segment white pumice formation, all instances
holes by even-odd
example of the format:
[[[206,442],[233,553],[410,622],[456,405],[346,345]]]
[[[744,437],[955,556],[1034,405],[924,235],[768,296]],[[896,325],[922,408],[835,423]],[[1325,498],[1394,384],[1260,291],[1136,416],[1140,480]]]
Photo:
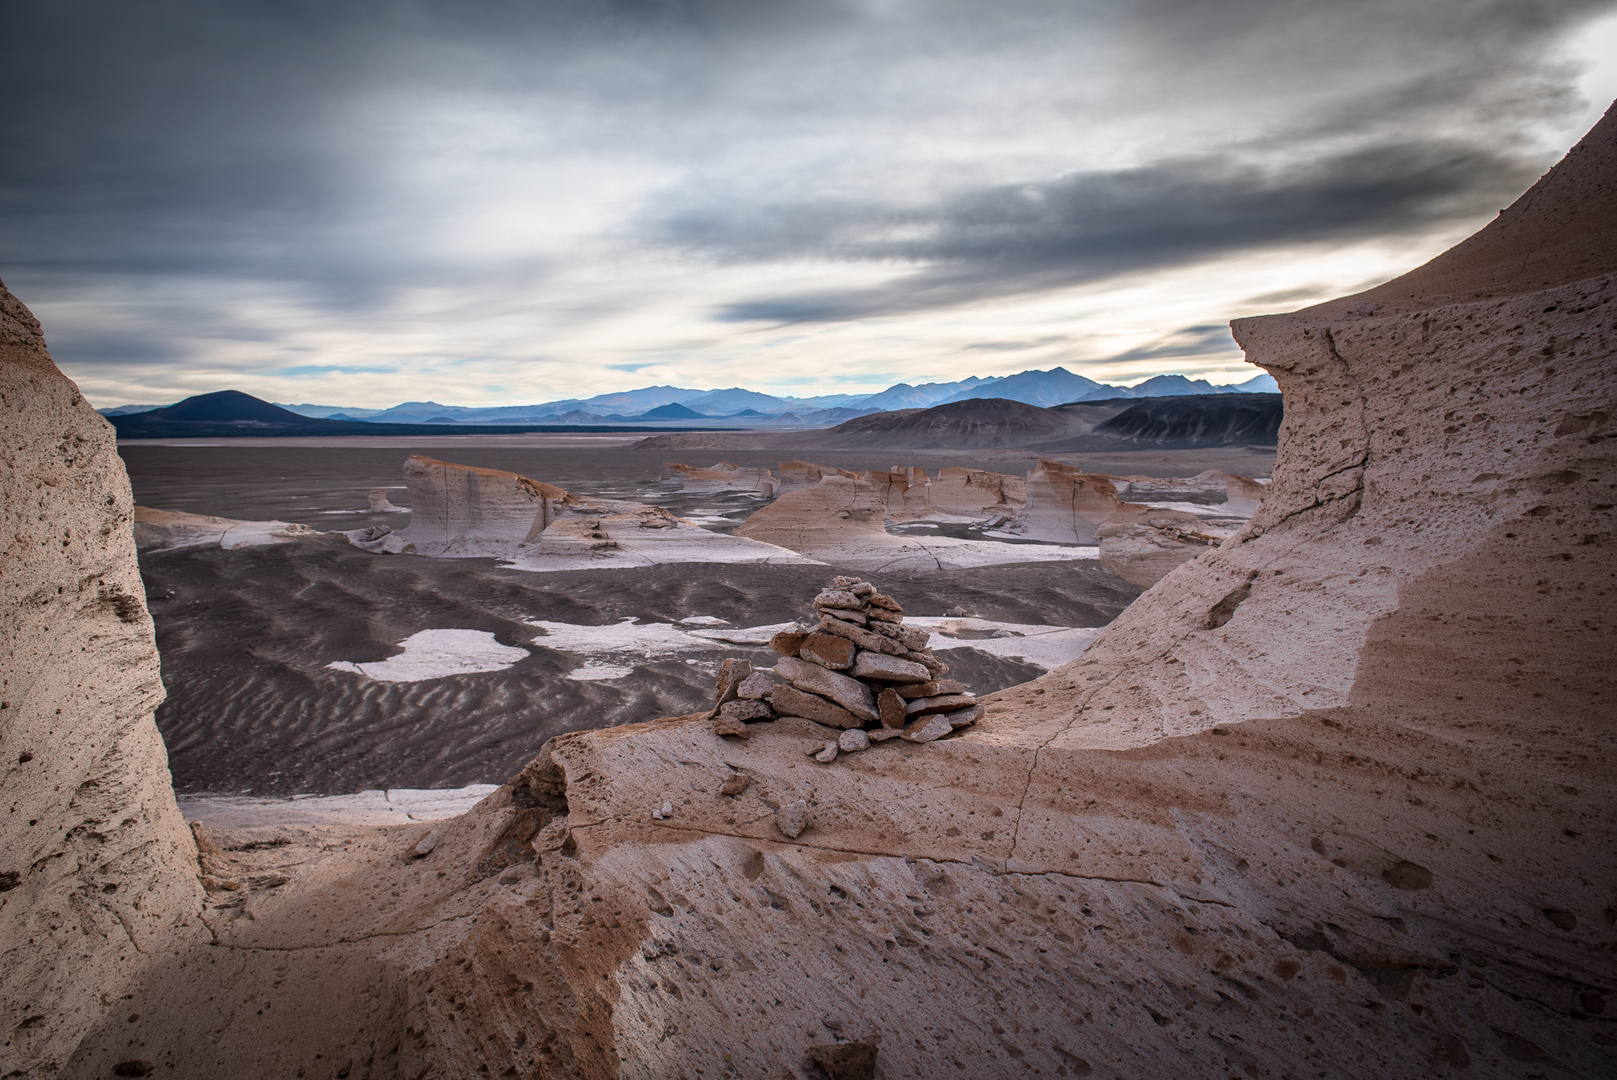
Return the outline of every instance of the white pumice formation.
[[[813,744],[805,752],[824,764],[897,736],[911,742],[930,742],[978,721],[986,710],[961,682],[942,678],[950,669],[931,652],[929,631],[904,624],[902,606],[873,585],[853,577],[838,576],[813,600],[813,619],[805,629],[781,631],[770,640],[770,648],[781,657],[774,668],[754,671],[746,660],[724,660],[718,673],[714,709],[710,712],[715,735],[749,739],[754,724],[791,716],[843,730],[837,739]]]

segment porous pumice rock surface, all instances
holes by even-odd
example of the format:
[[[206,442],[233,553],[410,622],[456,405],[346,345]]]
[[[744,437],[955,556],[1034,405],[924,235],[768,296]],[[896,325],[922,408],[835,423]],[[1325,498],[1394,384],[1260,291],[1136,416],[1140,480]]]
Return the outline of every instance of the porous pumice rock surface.
[[[1205,553],[1225,537],[1188,527],[1181,521],[1153,524],[1148,518],[1135,522],[1108,522],[1100,524],[1096,530],[1099,559],[1106,568],[1140,589],[1149,589],[1178,566]]]
[[[305,525],[274,520],[252,521],[135,506],[133,516],[133,531],[138,551],[217,546],[226,549],[284,543],[311,535],[312,531]]]
[[[708,713],[558,737],[512,782],[462,818],[393,831],[210,836],[209,865],[248,895],[209,911],[217,943],[170,953],[96,1024],[67,1072],[105,1077],[119,1061],[146,1060],[176,1076],[578,1076],[591,1077],[802,1076],[846,1067],[881,1076],[1469,1077],[1606,1076],[1617,1070],[1617,924],[1611,659],[1617,393],[1617,119],[1609,115],[1568,159],[1473,240],[1406,277],[1354,298],[1236,326],[1249,358],[1274,372],[1288,399],[1276,472],[1251,525],[1147,592],[1072,665],[992,697],[986,718],[949,739],[844,754],[828,769],[803,752],[846,731],[796,717],[758,726],[751,739],[714,739]]]
[[[452,555],[487,552],[491,545],[516,547],[535,541],[559,514],[560,505],[570,500],[567,490],[516,473],[447,462],[415,454],[406,461],[403,471],[411,496],[411,518],[408,527],[393,534],[394,539],[424,555]]]
[[[0,284],[0,534],[0,882],[0,1076],[57,1074],[84,1034],[155,957],[202,932],[198,917],[203,903],[192,840],[176,805],[153,711],[163,698],[152,623],[146,609],[133,540],[134,505],[112,430],[49,358],[40,326],[23,304]]]
[[[898,536],[886,531],[888,508],[884,495],[891,487],[876,485],[865,477],[840,471],[826,473],[812,486],[787,490],[770,504],[758,509],[735,532],[735,536],[779,546],[831,565],[870,572],[892,572],[955,569],[1015,562],[1093,557],[1094,551],[1072,547],[1021,545],[947,537]]]
[[[581,497],[556,486],[515,473],[448,462],[416,455],[405,461],[404,476],[411,493],[412,515],[408,528],[396,531],[380,525],[343,533],[352,545],[373,553],[414,554],[436,557],[494,557],[522,570],[548,572],[701,562],[805,564],[815,561],[771,544],[712,532],[663,508],[626,501]]]
[[[719,462],[705,468],[674,462],[663,462],[660,479],[676,481],[681,490],[693,493],[712,493],[743,492],[771,496],[777,491],[777,481],[769,469],[760,467],[746,467],[727,462]]]
[[[836,759],[838,752],[855,753],[892,737],[925,744],[981,720],[985,709],[962,683],[943,679],[950,669],[929,647],[929,631],[904,624],[902,605],[857,577],[837,576],[813,599],[813,618],[799,629],[775,633],[769,646],[780,657],[772,669],[753,670],[748,660],[727,659],[719,667],[712,718],[715,735],[750,738],[753,725],[789,717],[841,729],[837,737],[811,743],[809,750],[824,764]]]

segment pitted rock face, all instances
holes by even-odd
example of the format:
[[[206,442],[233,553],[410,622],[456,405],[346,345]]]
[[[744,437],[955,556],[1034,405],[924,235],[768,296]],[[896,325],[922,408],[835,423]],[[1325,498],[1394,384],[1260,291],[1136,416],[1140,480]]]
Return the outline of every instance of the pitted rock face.
[[[714,737],[707,714],[557,737],[544,756],[564,776],[565,816],[544,823],[507,788],[449,824],[428,857],[400,859],[429,832],[356,840],[353,852],[289,844],[294,882],[177,965],[136,1017],[110,1016],[81,1051],[77,1075],[107,1075],[132,1045],[181,1076],[326,1074],[379,1062],[398,1075],[693,1076],[719,1067],[737,1076],[809,1075],[860,1060],[881,1075],[1253,1076],[1614,1075],[1608,992],[1616,983],[1613,697],[1617,408],[1616,116],[1609,116],[1567,160],[1478,237],[1400,282],[1309,311],[1236,324],[1237,337],[1287,394],[1279,466],[1251,526],[1146,592],[1076,663],[995,696],[979,724],[928,743],[865,727],[872,748],[842,752],[839,732],[789,717],[758,725],[747,741]],[[530,859],[484,871],[512,851]]]
[[[195,937],[202,903],[194,844],[175,804],[163,745],[151,714],[163,698],[155,642],[136,560],[130,487],[110,429],[50,360],[38,323],[20,302],[0,285],[0,528],[0,734],[0,786],[7,811],[0,815],[0,1029],[0,1075],[56,1072],[102,1012],[177,937]]]
[[[569,500],[566,490],[512,472],[462,465],[415,455],[406,460],[403,473],[411,494],[411,517],[408,528],[395,534],[402,544],[413,544],[416,552],[429,555],[480,553],[491,547],[514,547],[534,543],[556,518],[559,505]]]

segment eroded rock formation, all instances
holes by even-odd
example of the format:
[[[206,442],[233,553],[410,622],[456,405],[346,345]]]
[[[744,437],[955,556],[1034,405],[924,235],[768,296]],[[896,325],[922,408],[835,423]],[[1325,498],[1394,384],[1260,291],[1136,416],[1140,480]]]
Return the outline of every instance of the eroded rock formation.
[[[192,839],[176,807],[153,710],[164,699],[152,626],[145,606],[132,533],[134,506],[111,428],[53,365],[38,323],[23,305],[0,284],[0,462],[0,728],[0,1034],[0,1076],[55,1074],[91,1027],[157,956],[196,936],[202,900]]]
[[[392,535],[402,544],[411,544],[420,555],[486,554],[496,546],[515,547],[535,542],[558,514],[559,506],[570,498],[564,489],[511,472],[456,464],[416,455],[405,461],[404,474],[411,496],[411,519],[408,527]]]
[[[104,1076],[134,1051],[178,1076],[253,1075],[804,1076],[831,1064],[870,1075],[1263,1076],[1605,1076],[1617,1071],[1617,865],[1613,864],[1613,518],[1617,480],[1617,114],[1610,114],[1570,157],[1476,237],[1407,276],[1345,301],[1235,325],[1250,358],[1274,372],[1288,398],[1278,468],[1250,525],[1134,603],[1074,664],[995,696],[978,725],[927,746],[896,744],[825,770],[805,760],[805,731],[761,730],[742,743],[714,738],[705,714],[558,737],[509,785],[454,822],[389,832],[217,837],[208,858],[249,884],[249,899],[208,914],[219,944],[169,952],[84,1039],[69,1073]]]
[[[974,517],[997,512],[1011,514],[1018,512],[1027,502],[1026,478],[958,467],[947,467],[940,470],[929,491],[929,503],[943,513]]]
[[[1160,527],[1144,522],[1108,522],[1097,526],[1098,559],[1111,571],[1126,581],[1142,589],[1149,589],[1174,569],[1206,552],[1218,540],[1213,536],[1175,525]]]

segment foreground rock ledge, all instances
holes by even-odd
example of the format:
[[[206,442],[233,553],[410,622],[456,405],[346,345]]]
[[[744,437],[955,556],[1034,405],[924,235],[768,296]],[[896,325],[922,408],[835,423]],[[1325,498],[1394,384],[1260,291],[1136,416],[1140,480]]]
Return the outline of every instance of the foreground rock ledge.
[[[801,753],[815,726],[779,722],[739,746],[713,740],[703,715],[557,738],[519,778],[462,818],[430,828],[204,835],[204,863],[221,888],[204,917],[212,944],[170,943],[85,1037],[64,1073],[235,1076],[885,1076],[1605,1076],[1617,1070],[1617,870],[1613,863],[1612,600],[1617,384],[1617,121],[1610,114],[1569,158],[1479,235],[1412,274],[1343,302],[1235,325],[1239,341],[1282,383],[1287,409],[1275,479],[1247,530],[1162,580],[1068,667],[995,697],[987,718],[958,738],[818,767]]]

